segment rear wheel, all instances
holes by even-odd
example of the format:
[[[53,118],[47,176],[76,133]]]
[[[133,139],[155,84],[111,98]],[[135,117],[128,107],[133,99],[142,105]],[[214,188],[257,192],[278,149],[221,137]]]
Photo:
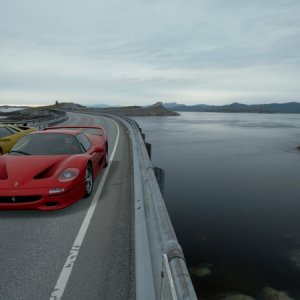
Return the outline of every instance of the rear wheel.
[[[0,155],[4,154],[3,153],[3,151],[1,147],[0,149]]]
[[[89,197],[91,194],[93,190],[93,179],[92,168],[91,164],[88,164],[86,168],[85,181],[85,197]]]

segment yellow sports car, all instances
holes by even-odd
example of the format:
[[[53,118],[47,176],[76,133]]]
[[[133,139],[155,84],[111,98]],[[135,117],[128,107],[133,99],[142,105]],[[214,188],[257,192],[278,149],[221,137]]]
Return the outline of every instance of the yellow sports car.
[[[0,124],[0,155],[4,154],[10,151],[10,150],[20,138],[26,135],[31,132],[36,131],[36,129],[31,127],[14,125],[8,125]]]

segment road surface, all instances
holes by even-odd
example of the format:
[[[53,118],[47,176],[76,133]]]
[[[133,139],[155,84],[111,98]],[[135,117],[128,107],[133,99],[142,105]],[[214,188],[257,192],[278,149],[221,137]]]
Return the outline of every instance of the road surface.
[[[83,199],[71,206],[63,210],[50,212],[30,211],[0,211],[0,299],[8,300],[13,299],[63,299],[129,299],[134,298],[134,269],[132,207],[132,166],[129,141],[124,128],[111,119],[97,116],[72,113],[68,113],[69,118],[64,125],[103,125],[107,130],[109,145],[109,154],[112,159],[106,171],[102,171],[95,182],[93,194],[89,198]]]

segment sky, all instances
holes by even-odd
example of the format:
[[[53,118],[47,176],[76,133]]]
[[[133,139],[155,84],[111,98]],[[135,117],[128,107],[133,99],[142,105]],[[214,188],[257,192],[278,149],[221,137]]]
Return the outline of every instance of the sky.
[[[133,0],[25,0],[0,0],[0,104],[21,105],[42,105],[53,104],[57,101],[85,104],[136,105],[148,105],[158,101],[183,103],[188,105],[199,104],[213,104],[217,105],[241,102],[246,104],[300,101],[300,0],[294,0]]]

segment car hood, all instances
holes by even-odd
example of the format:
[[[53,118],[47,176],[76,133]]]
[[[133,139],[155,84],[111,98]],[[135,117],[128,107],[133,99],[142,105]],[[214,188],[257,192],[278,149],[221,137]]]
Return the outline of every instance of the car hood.
[[[61,155],[53,156],[31,155],[33,156],[21,156],[5,155],[0,157],[0,184],[2,188],[23,188],[46,187],[56,182],[57,175],[67,167],[80,167],[73,158],[72,156]]]

